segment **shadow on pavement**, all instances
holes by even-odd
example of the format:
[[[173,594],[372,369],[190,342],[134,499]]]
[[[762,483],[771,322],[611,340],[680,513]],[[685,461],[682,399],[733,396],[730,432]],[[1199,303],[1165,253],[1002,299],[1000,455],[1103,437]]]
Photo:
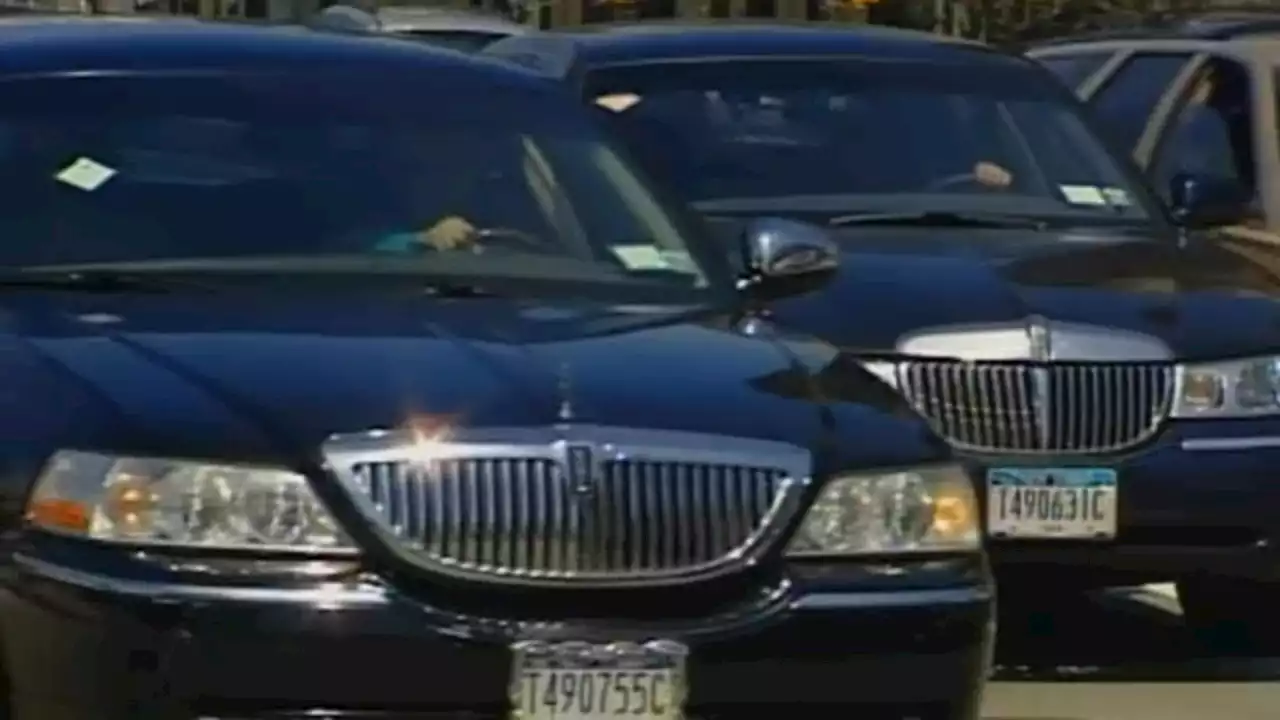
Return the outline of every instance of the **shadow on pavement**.
[[[1103,594],[1057,597],[1051,604],[1039,603],[1036,607],[1001,606],[997,650],[998,678],[1003,679],[1037,679],[1106,681],[1238,681],[1265,680],[1280,681],[1280,658],[1209,656],[1184,629],[1174,597],[1142,589],[1134,589]]]
[[[1280,701],[1280,658],[1207,656],[1183,628],[1176,601],[1170,596],[1140,589],[1093,596],[1064,596],[1033,607],[1001,607],[995,683],[988,688],[986,720],[1274,720]]]

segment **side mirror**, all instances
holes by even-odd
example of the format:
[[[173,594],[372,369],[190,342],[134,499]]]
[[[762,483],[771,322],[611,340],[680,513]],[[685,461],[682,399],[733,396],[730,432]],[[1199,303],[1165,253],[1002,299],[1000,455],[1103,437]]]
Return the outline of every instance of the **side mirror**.
[[[751,221],[743,235],[745,271],[739,283],[740,290],[756,299],[770,300],[815,290],[831,279],[839,265],[840,250],[823,228],[805,223],[777,218],[764,218]]]
[[[1199,228],[1235,224],[1250,217],[1252,197],[1239,183],[1229,177],[1183,173],[1178,173],[1171,179],[1168,191],[1172,215],[1179,225],[1190,228]]]

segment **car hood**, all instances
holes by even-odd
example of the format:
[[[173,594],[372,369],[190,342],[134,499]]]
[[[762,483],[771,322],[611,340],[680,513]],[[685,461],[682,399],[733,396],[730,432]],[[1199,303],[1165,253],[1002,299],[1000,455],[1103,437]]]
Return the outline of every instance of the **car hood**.
[[[1104,232],[1053,232],[920,228],[852,228],[835,231],[845,256],[837,277],[825,292],[779,303],[776,316],[787,325],[818,335],[853,353],[893,353],[900,340],[913,332],[950,326],[1024,323],[1037,316],[1056,322],[1095,325],[1145,334],[1162,340],[1179,359],[1211,359],[1279,351],[1280,342],[1280,253],[1268,252],[1221,237],[1194,237],[1181,244],[1173,237],[1111,234]]]
[[[711,312],[494,299],[447,300],[298,292],[269,296],[235,292],[144,296],[33,295],[9,300],[9,310],[26,319],[25,341],[118,412],[120,423],[94,442],[132,448],[135,437],[147,437],[163,451],[228,452],[227,444],[253,445],[252,436],[298,449],[313,448],[330,434],[396,427],[419,415],[445,416],[467,426],[543,426],[571,417],[577,423],[673,430],[776,440],[811,448],[858,425],[860,433],[903,433],[906,443],[883,437],[885,459],[863,457],[866,462],[898,462],[926,436],[922,427],[871,382],[869,392],[847,391],[837,408],[814,401],[820,370],[837,356],[832,346],[754,336],[732,317]],[[872,416],[894,417],[892,424],[859,422]]]

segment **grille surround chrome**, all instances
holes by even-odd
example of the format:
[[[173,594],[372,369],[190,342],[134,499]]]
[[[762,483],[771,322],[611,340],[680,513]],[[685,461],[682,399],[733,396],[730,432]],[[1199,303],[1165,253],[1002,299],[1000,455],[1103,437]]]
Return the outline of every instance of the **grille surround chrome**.
[[[1170,415],[1176,391],[1176,366],[1169,362],[1074,362],[1070,363],[992,362],[934,359],[900,361],[894,365],[897,384],[906,399],[952,447],[969,452],[1038,455],[1083,455],[1122,452],[1155,437]],[[1108,426],[1102,422],[1087,431],[1080,418],[1101,410],[1122,417]],[[1106,400],[1107,388],[1119,389],[1125,380],[1138,383],[1123,398]],[[1091,406],[1082,401],[1063,409],[1061,400],[1086,391],[1097,399]],[[981,393],[993,398],[982,403],[964,402]]]
[[[333,436],[321,447],[328,464],[343,491],[380,539],[403,560],[424,570],[456,578],[493,583],[552,586],[649,586],[680,583],[738,571],[755,563],[763,552],[774,546],[801,507],[805,487],[811,483],[812,456],[808,450],[786,443],[684,432],[585,425],[562,425],[533,428],[505,427],[455,430],[444,442],[425,441],[412,430],[378,431]],[[472,562],[466,557],[430,551],[429,537],[415,538],[404,525],[397,527],[393,522],[394,510],[375,503],[375,491],[359,467],[377,463],[413,468],[439,467],[440,461],[552,462],[558,473],[537,479],[539,489],[559,481],[563,493],[580,494],[595,506],[610,502],[609,493],[599,496],[598,467],[592,470],[593,488],[576,487],[584,475],[567,469],[573,462],[571,449],[584,446],[597,449],[598,463],[612,462],[700,465],[733,468],[743,472],[772,470],[772,502],[743,541],[711,560],[668,567],[553,570]],[[444,495],[437,495],[434,505],[423,500],[419,525],[425,527],[427,510],[440,511]],[[501,516],[509,525],[517,521],[509,503],[506,510],[483,516],[492,519]],[[694,512],[684,519],[712,524],[715,517],[698,518]],[[549,516],[538,515],[538,529],[545,531]],[[643,514],[626,519],[632,524],[649,522]],[[414,476],[420,487],[429,477]],[[439,487],[431,491],[445,494],[452,491]],[[497,532],[515,531],[511,526]],[[452,522],[465,516],[453,515]]]

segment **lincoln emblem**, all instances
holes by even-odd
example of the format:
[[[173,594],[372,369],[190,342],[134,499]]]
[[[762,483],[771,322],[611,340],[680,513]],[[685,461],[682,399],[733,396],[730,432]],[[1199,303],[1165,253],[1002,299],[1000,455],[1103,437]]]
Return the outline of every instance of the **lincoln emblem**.
[[[1040,449],[1048,449],[1051,441],[1050,415],[1051,371],[1047,365],[1052,357],[1052,350],[1049,326],[1045,318],[1033,315],[1029,320],[1027,330],[1030,347],[1030,355],[1034,365],[1031,370],[1032,376],[1032,400],[1035,416],[1036,438]]]
[[[564,445],[564,458],[562,468],[565,479],[573,494],[583,498],[595,494],[598,475],[598,463],[596,450],[591,444],[572,443]]]

